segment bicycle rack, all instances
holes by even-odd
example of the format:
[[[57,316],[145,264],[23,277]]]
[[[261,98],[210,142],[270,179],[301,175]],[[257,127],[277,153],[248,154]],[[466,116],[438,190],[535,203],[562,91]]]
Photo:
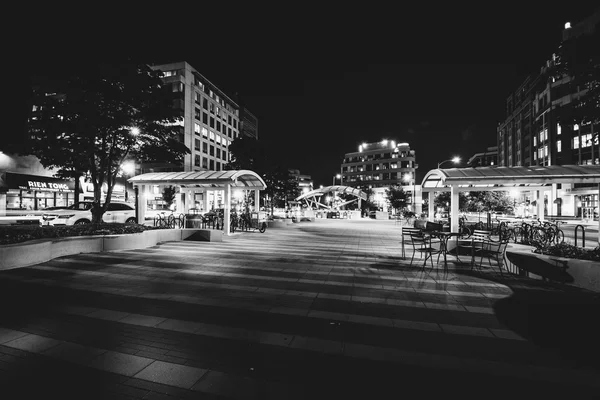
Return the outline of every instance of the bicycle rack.
[[[585,247],[585,227],[582,225],[578,225],[575,227],[574,234],[575,240],[574,244],[577,248],[577,237],[578,229],[581,228],[582,230],[582,247]]]

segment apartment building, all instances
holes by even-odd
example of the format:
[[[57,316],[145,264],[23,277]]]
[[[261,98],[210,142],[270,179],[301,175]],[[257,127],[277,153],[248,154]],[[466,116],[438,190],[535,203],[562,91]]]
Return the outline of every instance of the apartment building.
[[[373,200],[383,208],[385,203],[385,190],[394,185],[401,185],[407,191],[411,192],[416,200],[420,199],[420,185],[415,185],[415,173],[418,166],[415,161],[415,151],[410,149],[409,143],[397,143],[393,140],[384,139],[380,142],[360,144],[357,152],[346,153],[341,166],[341,184],[360,188],[369,187],[374,191]],[[415,203],[420,205],[420,200]]]
[[[598,93],[600,85],[599,71],[600,59],[598,52],[600,11],[596,11],[593,15],[574,25],[566,23],[563,30],[562,41],[557,51],[540,69],[538,73],[530,75],[506,100],[506,119],[498,125],[497,133],[498,145],[498,166],[535,166],[600,164],[600,145],[598,140],[600,107]],[[592,217],[598,208],[598,189],[584,184],[555,184],[545,193],[546,214],[553,216],[565,216]],[[523,192],[521,201],[525,202],[534,200],[531,193]]]

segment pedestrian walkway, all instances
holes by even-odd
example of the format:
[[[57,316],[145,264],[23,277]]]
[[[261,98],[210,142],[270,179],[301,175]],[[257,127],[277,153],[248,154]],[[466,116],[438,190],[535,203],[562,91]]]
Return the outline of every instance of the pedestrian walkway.
[[[492,268],[474,272],[450,262],[450,271],[412,266],[400,257],[400,228],[391,221],[363,220],[317,220],[259,233],[237,233],[221,242],[171,242],[147,249],[66,256],[39,265],[0,272],[0,364],[1,394],[3,398],[31,398],[56,394],[59,398],[154,399],[230,398],[239,399],[379,398],[414,393],[426,398],[442,395],[467,397],[516,396],[594,398],[600,390],[598,359],[598,329],[593,320],[600,304],[595,293],[518,277],[499,276]]]

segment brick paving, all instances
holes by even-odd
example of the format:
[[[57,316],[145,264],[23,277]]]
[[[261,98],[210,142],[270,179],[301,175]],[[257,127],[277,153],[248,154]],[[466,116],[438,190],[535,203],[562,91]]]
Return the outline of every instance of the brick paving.
[[[451,262],[447,274],[441,269],[421,268],[400,257],[400,228],[391,221],[359,220],[317,220],[261,233],[237,233],[221,242],[169,242],[148,249],[67,256],[37,265],[0,272],[0,394],[7,399],[48,397],[90,399],[216,399],[395,398],[412,393],[426,398],[442,395],[468,397],[545,397],[598,398],[600,384],[598,311],[600,303],[597,293],[513,276],[500,276],[494,267],[475,271]]]

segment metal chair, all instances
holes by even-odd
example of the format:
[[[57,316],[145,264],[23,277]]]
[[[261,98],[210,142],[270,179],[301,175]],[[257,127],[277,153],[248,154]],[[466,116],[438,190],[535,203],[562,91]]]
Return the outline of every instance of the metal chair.
[[[498,241],[488,238],[483,249],[480,250],[481,257],[480,262],[480,268],[482,265],[484,257],[488,259],[488,262],[491,268],[492,267],[491,258],[495,259],[501,275],[503,275],[502,270],[504,256],[507,246],[509,242],[508,238],[502,238]]]
[[[413,249],[413,253],[410,265],[412,265],[415,255],[418,252],[425,255],[423,266],[424,269],[426,264],[427,259],[430,259],[432,270],[433,268],[433,263],[432,258],[434,254],[438,254],[438,261],[439,263],[439,258],[442,253],[442,245],[440,239],[432,239],[432,236],[421,232],[417,233],[411,233],[411,242]],[[437,248],[433,247],[437,243]]]
[[[402,235],[401,246],[402,258],[406,260],[405,249],[405,242],[410,245],[411,241],[411,234],[414,233],[418,234],[421,233],[421,229],[416,228],[402,227]]]

